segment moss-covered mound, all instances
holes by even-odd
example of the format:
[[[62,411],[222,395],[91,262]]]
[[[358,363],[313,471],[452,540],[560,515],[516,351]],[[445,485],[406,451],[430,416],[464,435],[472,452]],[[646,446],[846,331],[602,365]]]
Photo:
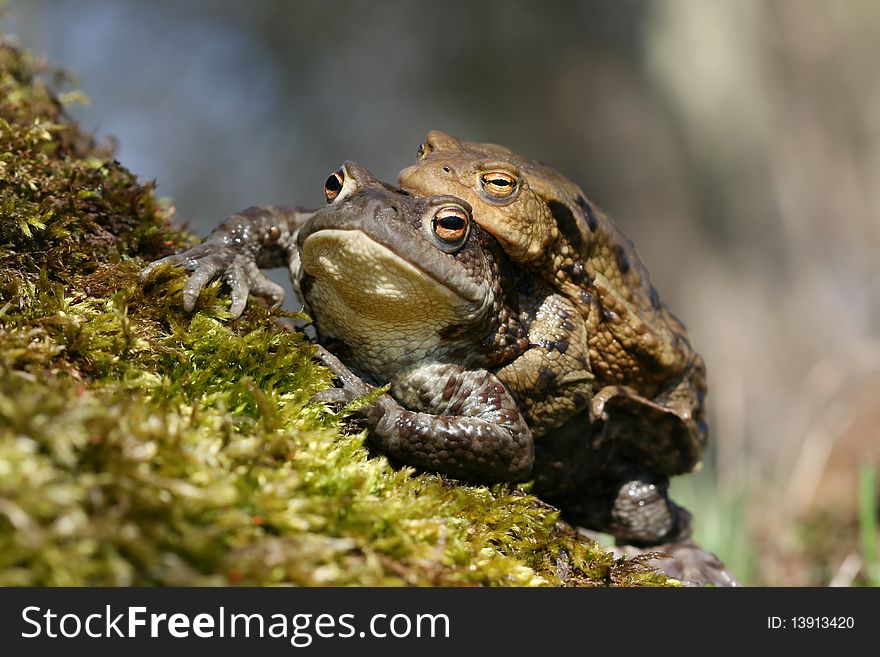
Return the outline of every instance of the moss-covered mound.
[[[436,476],[395,469],[363,448],[363,434],[347,432],[345,419],[308,400],[329,383],[328,373],[311,361],[312,348],[302,335],[277,324],[276,317],[253,303],[241,321],[226,321],[220,287],[213,284],[195,315],[182,313],[180,294],[185,274],[172,272],[143,293],[137,277],[142,265],[187,242],[187,236],[170,228],[168,214],[152,191],[68,119],[31,57],[15,48],[0,45],[0,585],[294,584],[427,585],[615,585],[667,583],[638,560],[618,561],[556,519],[556,513],[522,490],[459,485]]]

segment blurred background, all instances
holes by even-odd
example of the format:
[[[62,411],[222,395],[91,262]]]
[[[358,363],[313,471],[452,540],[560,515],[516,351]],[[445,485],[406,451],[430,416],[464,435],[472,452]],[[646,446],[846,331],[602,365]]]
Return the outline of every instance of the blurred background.
[[[682,318],[708,365],[711,450],[702,472],[675,481],[674,496],[695,512],[698,541],[721,556],[744,582],[757,585],[879,585],[875,471],[880,462],[880,5],[871,0],[708,0],[604,1],[282,2],[134,0],[9,0],[0,27],[23,45],[74,73],[92,103],[70,109],[74,117],[101,137],[118,139],[120,162],[158,186],[190,229],[203,236],[225,216],[251,204],[321,205],[324,178],[345,159],[357,160],[388,181],[411,162],[424,133],[436,127],[470,140],[497,142],[552,165],[579,184],[632,237],[666,303]]]

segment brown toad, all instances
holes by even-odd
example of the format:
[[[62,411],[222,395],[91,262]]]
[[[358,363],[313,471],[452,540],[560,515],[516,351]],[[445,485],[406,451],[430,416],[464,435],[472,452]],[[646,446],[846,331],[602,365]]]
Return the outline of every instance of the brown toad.
[[[258,267],[288,266],[313,314],[319,338],[361,376],[327,353],[324,359],[337,373],[347,397],[365,394],[372,383],[391,384],[390,393],[362,411],[381,450],[407,463],[476,481],[515,481],[534,476],[535,492],[560,505],[572,521],[611,533],[624,542],[655,543],[688,533],[688,514],[665,498],[666,477],[688,461],[672,445],[658,458],[656,444],[643,441],[643,418],[596,416],[588,329],[573,302],[535,274],[512,267],[494,240],[472,223],[469,203],[449,196],[418,198],[397,193],[351,162],[329,177],[324,190],[330,205],[318,211],[251,208],[225,222],[201,245],[165,260],[194,270],[184,292],[184,303],[190,310],[207,280],[221,274],[232,288],[233,305],[242,309],[249,291],[278,301],[279,294]],[[672,415],[661,409],[654,414],[663,421]]]
[[[498,239],[508,256],[537,274],[570,300],[587,326],[591,370],[597,379],[592,405],[593,420],[606,422],[604,440],[626,435],[629,443],[642,443],[651,471],[673,476],[697,468],[706,444],[707,431],[704,406],[706,386],[704,361],[692,348],[683,324],[662,304],[645,267],[630,242],[606,215],[590,202],[579,187],[548,166],[515,153],[503,146],[463,141],[440,131],[431,131],[418,151],[418,163],[401,171],[398,181],[404,190],[415,195],[452,194],[470,202],[476,222]]]

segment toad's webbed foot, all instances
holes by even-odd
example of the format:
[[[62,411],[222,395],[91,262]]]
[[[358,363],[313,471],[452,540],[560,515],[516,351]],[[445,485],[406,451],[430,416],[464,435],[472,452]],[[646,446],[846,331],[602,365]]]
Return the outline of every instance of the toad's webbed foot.
[[[739,582],[721,561],[713,554],[703,549],[692,540],[688,539],[681,542],[657,545],[647,549],[651,552],[659,552],[665,556],[650,560],[650,565],[668,576],[678,580],[689,586],[700,586],[733,587],[740,586]],[[618,555],[626,554],[631,556],[645,552],[642,548],[625,545],[619,545],[612,549]]]
[[[286,266],[292,268],[297,258],[295,246],[296,231],[313,212],[304,210],[273,207],[251,207],[231,216],[213,231],[204,242],[178,254],[165,257],[150,264],[141,272],[141,280],[146,281],[161,267],[167,265],[183,267],[192,273],[183,290],[183,305],[187,312],[192,311],[201,292],[209,282],[219,277],[229,286],[231,298],[230,314],[235,318],[239,317],[245,308],[249,294],[265,298],[273,308],[281,306],[285,295],[283,288],[266,276],[260,269]]]

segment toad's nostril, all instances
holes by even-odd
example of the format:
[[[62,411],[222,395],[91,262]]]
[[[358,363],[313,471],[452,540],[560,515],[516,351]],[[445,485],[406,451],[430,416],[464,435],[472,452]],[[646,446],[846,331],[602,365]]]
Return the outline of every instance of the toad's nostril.
[[[450,167],[448,166],[443,166],[442,169],[445,173],[451,173],[452,171]]]

